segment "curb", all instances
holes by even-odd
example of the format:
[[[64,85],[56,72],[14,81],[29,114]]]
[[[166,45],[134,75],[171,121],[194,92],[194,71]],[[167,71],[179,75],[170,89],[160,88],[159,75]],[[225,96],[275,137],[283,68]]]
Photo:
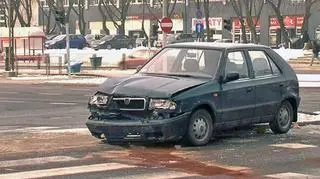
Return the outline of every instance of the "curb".
[[[312,112],[302,111],[298,111],[298,113],[300,113],[310,115],[316,115],[314,116],[320,115],[320,114],[319,114]]]

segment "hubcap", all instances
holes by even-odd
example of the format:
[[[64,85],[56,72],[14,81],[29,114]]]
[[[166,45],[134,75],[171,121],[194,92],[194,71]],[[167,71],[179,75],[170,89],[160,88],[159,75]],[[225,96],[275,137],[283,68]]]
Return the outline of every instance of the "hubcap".
[[[206,119],[204,119],[200,117],[201,118],[196,119],[194,122],[193,127],[193,131],[195,138],[200,140],[204,138],[206,136],[208,129],[208,125],[205,120]]]
[[[284,106],[280,109],[279,114],[279,123],[281,127],[286,128],[290,125],[290,113],[288,107]]]

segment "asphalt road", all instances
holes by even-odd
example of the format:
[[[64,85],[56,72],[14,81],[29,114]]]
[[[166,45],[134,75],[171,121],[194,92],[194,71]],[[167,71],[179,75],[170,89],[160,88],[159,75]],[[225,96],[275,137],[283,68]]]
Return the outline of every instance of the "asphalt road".
[[[36,85],[2,84],[0,87],[0,126],[48,126],[71,127],[85,127],[84,123],[89,114],[86,107],[89,96],[95,91],[96,87],[81,87],[57,85]],[[302,99],[299,111],[310,112],[320,111],[320,88],[301,88],[300,93]]]
[[[274,135],[268,130],[262,134],[257,134],[256,129],[250,129],[235,131],[229,131],[216,137],[209,145],[201,147],[191,147],[167,144],[144,146],[113,146],[102,142],[92,137],[84,128],[85,121],[88,116],[86,105],[88,98],[94,91],[96,87],[80,87],[57,85],[33,85],[1,84],[0,89],[0,178],[76,178],[180,178],[244,178],[291,178],[295,177],[302,178],[320,178],[320,137],[319,126],[315,125],[302,126],[291,130],[288,134]],[[320,89],[314,88],[303,88],[301,92],[302,102],[299,110],[311,112],[320,111]],[[76,130],[69,132],[62,132],[61,128],[72,128]]]

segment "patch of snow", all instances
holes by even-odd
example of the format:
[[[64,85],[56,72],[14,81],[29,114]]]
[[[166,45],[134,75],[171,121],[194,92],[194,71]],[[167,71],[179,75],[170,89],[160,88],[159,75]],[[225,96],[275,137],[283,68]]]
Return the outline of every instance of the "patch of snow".
[[[278,49],[272,49],[276,52],[283,58],[287,61],[290,59],[297,58],[297,57],[301,57],[305,56],[303,49],[287,49],[282,48]]]
[[[320,121],[320,115],[312,115],[300,113],[298,113],[298,122],[303,122],[301,123],[306,122],[313,122]]]
[[[299,87],[312,87],[316,88],[320,87],[320,82],[299,82]]]
[[[99,78],[90,78],[76,79],[60,80],[55,80],[45,81],[42,83],[46,83],[63,84],[94,84],[99,85],[103,83],[107,78],[102,78],[103,77]]]
[[[320,82],[320,74],[297,74],[297,75],[299,82],[305,82],[309,81],[316,82]]]
[[[21,81],[26,80],[48,80],[63,79],[68,79],[68,76],[63,75],[59,76],[61,75],[57,76],[27,76],[15,77],[11,77],[8,79],[15,80],[23,80]]]

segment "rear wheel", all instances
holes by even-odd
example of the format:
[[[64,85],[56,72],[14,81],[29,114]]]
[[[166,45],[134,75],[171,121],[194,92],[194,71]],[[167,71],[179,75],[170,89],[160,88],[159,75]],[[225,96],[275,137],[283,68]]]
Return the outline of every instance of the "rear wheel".
[[[131,45],[130,43],[127,48],[130,49],[134,48],[133,47],[132,43]]]
[[[212,136],[213,128],[213,122],[211,116],[207,111],[203,109],[199,109],[192,114],[190,118],[189,123],[187,135],[187,139],[190,144],[195,146],[206,145],[210,140]]]
[[[111,44],[107,44],[106,48],[109,50],[113,49],[112,48]]]
[[[293,108],[289,101],[285,101],[283,102],[282,102],[278,109],[275,117],[269,124],[270,127],[274,134],[281,134],[286,133],[290,130],[293,119]]]

